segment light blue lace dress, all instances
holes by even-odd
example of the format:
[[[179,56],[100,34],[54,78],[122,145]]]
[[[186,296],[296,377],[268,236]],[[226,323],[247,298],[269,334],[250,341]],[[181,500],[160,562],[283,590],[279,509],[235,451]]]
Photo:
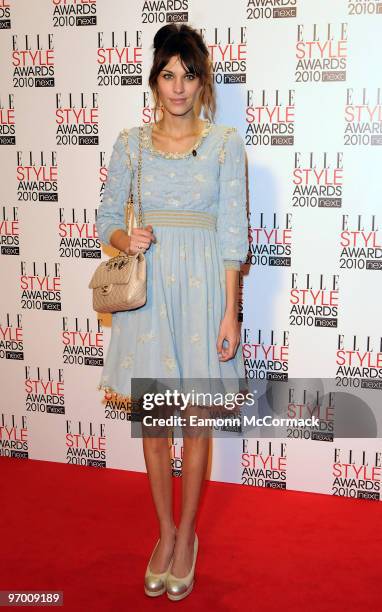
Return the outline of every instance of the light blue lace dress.
[[[236,379],[245,377],[241,341],[234,358],[224,362],[219,361],[216,346],[220,323],[225,311],[225,268],[239,269],[241,262],[245,262],[249,248],[245,172],[245,146],[236,128],[205,122],[204,129],[194,147],[185,153],[168,153],[155,149],[152,140],[152,123],[143,128],[141,194],[144,226],[151,223],[157,239],[145,253],[147,265],[147,303],[141,308],[112,314],[111,334],[98,387],[124,398],[131,394],[131,378],[180,379],[210,378],[217,379]],[[121,131],[113,146],[102,202],[98,209],[96,226],[101,242],[109,246],[112,232],[125,227],[124,208],[132,187],[137,217],[137,174],[139,146],[138,127],[128,129],[128,150]]]

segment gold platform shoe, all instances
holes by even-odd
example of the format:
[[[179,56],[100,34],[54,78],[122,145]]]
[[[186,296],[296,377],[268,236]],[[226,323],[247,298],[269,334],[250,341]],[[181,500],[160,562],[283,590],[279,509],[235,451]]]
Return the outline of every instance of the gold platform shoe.
[[[167,595],[170,600],[175,601],[181,600],[191,593],[194,583],[194,577],[195,567],[198,550],[198,538],[195,533],[194,546],[194,552],[193,563],[190,571],[188,575],[184,577],[180,578],[174,576],[169,572],[166,583],[167,587]]]
[[[151,597],[161,596],[166,590],[166,581],[172,562],[172,558],[166,571],[162,573],[158,574],[151,571],[150,567],[150,563],[152,559],[156,549],[161,539],[158,539],[150,558],[149,562],[147,566],[145,575],[144,580],[144,590],[146,594]]]

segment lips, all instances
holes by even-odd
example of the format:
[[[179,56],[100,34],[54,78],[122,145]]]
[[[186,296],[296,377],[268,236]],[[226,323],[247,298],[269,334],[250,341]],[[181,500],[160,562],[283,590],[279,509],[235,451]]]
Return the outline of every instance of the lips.
[[[187,100],[185,99],[171,99],[171,102],[176,103],[183,103]]]

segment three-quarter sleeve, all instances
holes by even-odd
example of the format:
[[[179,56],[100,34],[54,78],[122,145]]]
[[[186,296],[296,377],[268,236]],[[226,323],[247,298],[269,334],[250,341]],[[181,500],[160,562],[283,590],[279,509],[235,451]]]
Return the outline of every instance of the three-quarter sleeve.
[[[217,228],[219,243],[225,269],[240,269],[240,264],[246,260],[249,247],[246,197],[245,146],[243,140],[235,128],[230,128],[225,134],[222,148],[219,155],[220,168]]]
[[[132,180],[131,161],[127,153],[125,144],[122,133],[120,132],[113,146],[112,152],[109,163],[102,201],[98,207],[97,214],[96,227],[98,235],[102,243],[110,246],[110,238],[113,232],[117,229],[126,229],[125,212],[125,208],[127,200],[130,194]]]

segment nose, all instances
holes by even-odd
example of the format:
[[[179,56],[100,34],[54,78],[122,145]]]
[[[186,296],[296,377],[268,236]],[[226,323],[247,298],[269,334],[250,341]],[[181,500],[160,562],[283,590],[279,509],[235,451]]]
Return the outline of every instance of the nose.
[[[184,85],[182,77],[178,76],[180,77],[175,77],[174,82],[173,80],[174,86],[174,92],[178,94],[184,91]]]

